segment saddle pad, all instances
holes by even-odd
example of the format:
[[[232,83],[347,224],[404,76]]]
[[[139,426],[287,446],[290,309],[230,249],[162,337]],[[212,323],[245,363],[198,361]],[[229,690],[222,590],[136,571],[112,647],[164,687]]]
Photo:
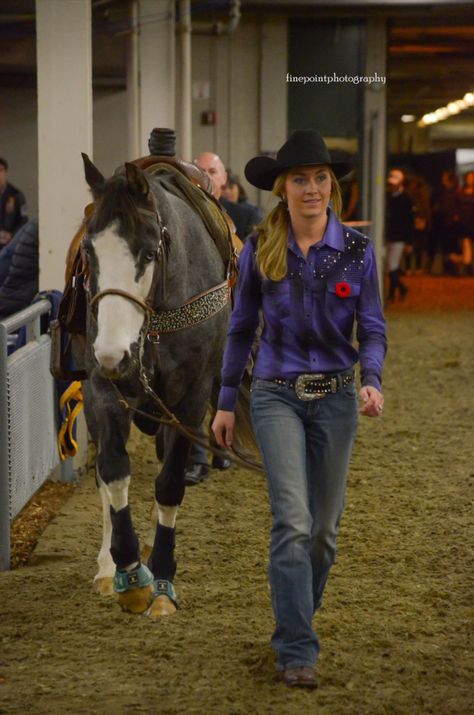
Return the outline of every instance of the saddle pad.
[[[217,201],[199,187],[190,182],[180,171],[169,164],[157,163],[146,169],[146,173],[159,176],[161,183],[166,190],[184,200],[191,206],[202,219],[218,250],[227,269],[233,253],[233,244],[231,231],[223,212]]]

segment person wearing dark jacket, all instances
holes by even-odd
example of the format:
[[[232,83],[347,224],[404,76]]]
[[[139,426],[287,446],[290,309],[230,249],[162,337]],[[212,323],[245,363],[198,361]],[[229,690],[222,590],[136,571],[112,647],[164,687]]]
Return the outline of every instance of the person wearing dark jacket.
[[[0,251],[11,239],[19,228],[27,221],[26,204],[24,196],[22,192],[7,181],[8,171],[8,163],[4,158],[0,158]]]
[[[414,220],[413,203],[404,190],[404,173],[399,169],[392,169],[389,173],[387,181],[386,225],[387,255],[387,267],[389,278],[389,289],[388,300],[394,301],[397,288],[402,299],[407,295],[408,287],[400,280],[400,262],[406,246],[412,246],[414,238]]]
[[[38,222],[34,219],[23,225],[0,253],[0,321],[29,306],[38,291],[39,275]]]
[[[260,208],[249,201],[246,193],[240,182],[239,177],[228,169],[227,172],[227,182],[222,188],[221,203],[230,214],[233,209],[232,204],[236,205],[241,209],[243,209],[242,214],[243,221],[239,232],[239,228],[236,223],[237,234],[243,239],[247,237],[262,220],[264,216]],[[230,202],[230,211],[228,206]]]
[[[255,226],[261,219],[261,214],[258,208],[250,204],[235,203],[224,198],[222,191],[227,182],[228,177],[227,172],[222,161],[218,155],[211,152],[205,152],[198,155],[194,162],[201,170],[207,173],[212,183],[213,195],[225,209],[232,219],[235,225],[237,236],[243,241],[254,230]]]

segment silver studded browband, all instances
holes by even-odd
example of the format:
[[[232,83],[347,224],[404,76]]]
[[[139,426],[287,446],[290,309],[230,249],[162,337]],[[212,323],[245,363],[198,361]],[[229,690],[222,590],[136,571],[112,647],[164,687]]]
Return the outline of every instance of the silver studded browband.
[[[151,316],[149,323],[147,332],[151,339],[163,333],[170,333],[184,329],[200,323],[221,311],[230,302],[230,290],[227,280],[208,291],[200,294],[192,298],[184,304],[176,308],[162,311],[158,311]]]

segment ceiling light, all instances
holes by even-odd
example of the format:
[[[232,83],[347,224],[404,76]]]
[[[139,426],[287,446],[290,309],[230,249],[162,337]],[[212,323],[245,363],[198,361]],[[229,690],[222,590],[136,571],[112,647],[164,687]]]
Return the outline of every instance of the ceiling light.
[[[449,116],[449,112],[447,108],[443,107],[436,110],[435,109],[435,114],[438,118],[439,120],[443,120],[447,118]]]
[[[474,105],[474,92],[471,91],[466,93],[462,99],[453,100],[445,107],[441,107],[430,113],[424,114],[417,124],[420,128],[436,122],[444,120],[465,110]],[[408,121],[403,118],[410,115],[402,115],[402,121]]]
[[[401,116],[401,120],[403,123],[407,123],[412,122],[416,120],[416,116],[412,114],[405,114]]]

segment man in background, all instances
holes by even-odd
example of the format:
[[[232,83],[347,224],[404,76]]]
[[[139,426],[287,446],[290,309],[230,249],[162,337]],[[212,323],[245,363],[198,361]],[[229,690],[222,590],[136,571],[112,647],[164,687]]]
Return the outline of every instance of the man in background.
[[[395,168],[390,170],[387,181],[386,226],[387,254],[387,267],[389,279],[389,288],[388,301],[394,301],[398,289],[400,297],[403,300],[408,292],[408,287],[400,280],[400,263],[404,252],[408,246],[412,249],[414,237],[414,214],[412,202],[404,190],[404,173],[401,169]]]
[[[227,183],[228,177],[224,164],[218,155],[211,152],[205,152],[198,155],[194,161],[197,166],[209,176],[212,184],[212,193],[232,219],[236,228],[236,234],[243,241],[253,230],[255,225],[260,219],[251,208],[225,199],[222,194],[223,188]],[[193,444],[191,450],[188,466],[185,472],[185,485],[190,486],[198,484],[207,478],[209,470],[207,449],[201,445]],[[222,470],[229,468],[231,464],[230,460],[214,455],[212,459],[212,467]],[[199,431],[200,437],[205,438],[205,421],[201,426]]]
[[[0,157],[0,251],[9,242],[16,232],[28,219],[27,215],[25,198],[22,192],[7,181],[9,164],[6,159]]]
[[[261,220],[262,216],[260,210],[251,204],[245,203],[237,203],[224,198],[223,193],[223,188],[227,183],[228,179],[228,175],[223,163],[219,156],[211,152],[205,152],[198,155],[194,162],[199,168],[207,174],[211,180],[213,189],[213,195],[219,202],[231,217],[235,225],[237,236],[243,241],[253,230],[255,225]]]

